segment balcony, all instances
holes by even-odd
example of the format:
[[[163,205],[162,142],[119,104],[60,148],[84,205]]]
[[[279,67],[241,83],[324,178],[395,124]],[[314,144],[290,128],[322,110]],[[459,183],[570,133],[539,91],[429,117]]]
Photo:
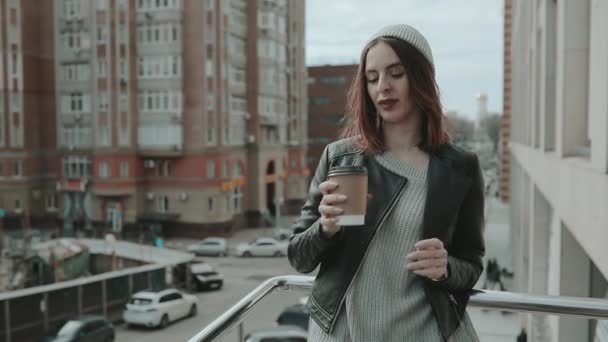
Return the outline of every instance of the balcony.
[[[162,22],[172,21],[173,22],[183,22],[183,9],[163,9],[159,10],[142,12],[137,12],[137,23]]]
[[[183,149],[183,126],[179,123],[172,123],[168,124],[164,124],[140,126],[138,130],[138,151],[140,156],[149,157],[169,157],[182,156],[184,152]]]
[[[536,313],[573,316],[598,319],[608,319],[608,300],[603,299],[557,296],[537,295],[522,293],[476,290],[471,295],[469,307],[480,307],[486,309],[498,309],[503,311]],[[268,279],[244,297],[189,340],[187,342],[207,342],[219,340],[225,334],[234,327],[239,326],[239,331],[242,331],[241,323],[260,301],[270,294],[275,292],[294,291],[292,290],[310,292],[315,277],[286,275]]]

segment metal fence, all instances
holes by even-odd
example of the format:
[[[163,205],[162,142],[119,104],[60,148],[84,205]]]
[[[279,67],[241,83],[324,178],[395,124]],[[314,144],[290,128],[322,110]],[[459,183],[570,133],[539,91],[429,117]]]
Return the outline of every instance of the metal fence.
[[[46,335],[55,331],[68,320],[83,314],[93,314],[105,316],[112,321],[120,320],[123,309],[131,294],[147,288],[160,287],[166,286],[166,279],[167,265],[154,264],[78,279],[50,285],[31,288],[0,294],[0,342],[32,342],[39,341]]]

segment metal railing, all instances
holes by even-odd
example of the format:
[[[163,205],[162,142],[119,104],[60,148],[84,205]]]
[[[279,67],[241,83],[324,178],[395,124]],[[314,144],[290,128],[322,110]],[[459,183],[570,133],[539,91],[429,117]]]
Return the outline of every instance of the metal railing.
[[[549,314],[574,316],[597,319],[608,319],[608,300],[603,299],[542,295],[497,291],[475,290],[470,299],[469,305],[472,306],[518,312],[518,311]],[[275,291],[302,290],[307,291],[312,288],[314,277],[307,276],[285,275],[271,278],[265,281],[189,340],[189,342],[208,342],[220,337],[241,322],[259,301],[269,294]]]

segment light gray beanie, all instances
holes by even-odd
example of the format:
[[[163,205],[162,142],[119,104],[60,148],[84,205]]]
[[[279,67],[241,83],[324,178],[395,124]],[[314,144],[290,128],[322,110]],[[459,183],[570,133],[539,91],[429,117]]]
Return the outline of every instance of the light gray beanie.
[[[428,61],[434,70],[434,63],[431,48],[424,36],[416,29],[406,24],[398,24],[396,25],[390,25],[381,29],[377,32],[366,42],[365,46],[366,46],[375,39],[384,37],[401,39],[415,47]]]

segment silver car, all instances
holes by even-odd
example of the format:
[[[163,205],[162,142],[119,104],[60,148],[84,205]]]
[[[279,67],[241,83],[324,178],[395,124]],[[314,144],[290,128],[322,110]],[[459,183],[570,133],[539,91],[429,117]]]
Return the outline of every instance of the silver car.
[[[271,328],[252,332],[245,336],[245,342],[280,342],[284,341],[295,342],[306,342],[308,337],[307,332],[295,326],[278,326],[280,327]]]
[[[188,251],[197,255],[212,256],[227,256],[227,243],[225,238],[217,237],[210,237],[202,240],[188,247]]]

